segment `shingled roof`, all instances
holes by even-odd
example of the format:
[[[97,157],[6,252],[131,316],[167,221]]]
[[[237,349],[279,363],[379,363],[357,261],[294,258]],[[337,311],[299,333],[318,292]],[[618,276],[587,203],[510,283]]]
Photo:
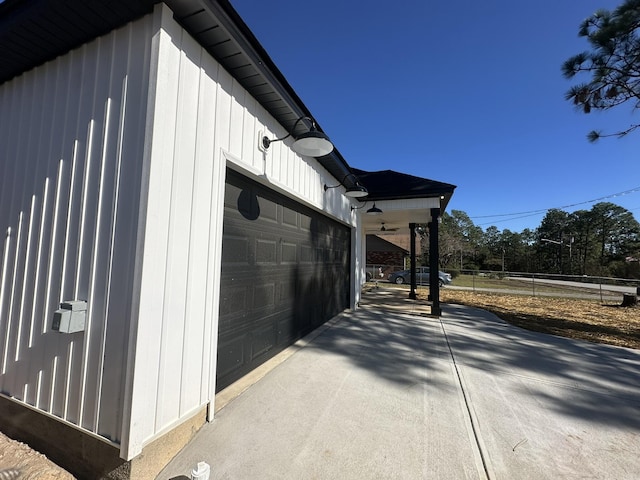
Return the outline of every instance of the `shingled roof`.
[[[352,169],[354,173],[369,192],[367,199],[372,201],[379,200],[389,200],[415,198],[423,198],[440,197],[444,196],[447,202],[455,190],[456,186],[454,185],[398,172],[391,170],[387,170],[372,172],[356,169]]]

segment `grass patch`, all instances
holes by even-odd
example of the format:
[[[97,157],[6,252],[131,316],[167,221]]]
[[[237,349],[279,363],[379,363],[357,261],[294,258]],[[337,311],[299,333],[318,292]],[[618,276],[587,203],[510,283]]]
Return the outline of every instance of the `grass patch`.
[[[480,288],[499,288],[501,289],[508,288],[510,281],[506,278],[502,278],[474,275],[459,275],[453,280],[452,285],[471,288],[471,287]]]
[[[556,294],[559,296],[565,295],[570,296],[573,294],[580,293],[593,296],[597,296],[601,293],[598,289],[588,288],[572,285],[556,285],[547,283],[530,278],[508,277],[500,278],[496,276],[460,275],[453,280],[452,285],[461,287],[478,289],[482,291],[487,289],[494,290],[510,290],[512,294],[515,291],[531,294]],[[602,289],[604,296],[611,294],[604,285]]]
[[[523,296],[450,290],[442,289],[440,302],[461,304],[484,309],[493,313],[504,320],[519,327],[534,331],[577,339],[626,347],[640,350],[640,307],[621,307],[617,305],[608,305],[589,300]],[[428,292],[419,290],[418,295],[426,297]]]

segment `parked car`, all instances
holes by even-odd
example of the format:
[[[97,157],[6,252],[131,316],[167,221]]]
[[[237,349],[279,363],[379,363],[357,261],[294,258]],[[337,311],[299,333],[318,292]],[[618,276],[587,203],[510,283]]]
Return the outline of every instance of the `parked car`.
[[[390,274],[388,278],[389,282],[399,284],[410,283],[411,279],[410,270],[402,270]],[[418,285],[428,285],[430,277],[429,267],[416,267],[416,281]],[[451,275],[441,271],[439,271],[439,284],[441,287],[445,285],[450,284],[452,280]]]

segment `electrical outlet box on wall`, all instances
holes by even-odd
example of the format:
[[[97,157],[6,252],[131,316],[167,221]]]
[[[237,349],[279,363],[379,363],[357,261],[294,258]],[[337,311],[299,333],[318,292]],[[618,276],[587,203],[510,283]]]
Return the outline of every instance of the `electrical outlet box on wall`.
[[[85,327],[86,319],[87,302],[75,300],[73,301],[67,301],[60,304],[60,309],[55,311],[53,320],[52,329],[61,333],[74,333],[84,331]]]

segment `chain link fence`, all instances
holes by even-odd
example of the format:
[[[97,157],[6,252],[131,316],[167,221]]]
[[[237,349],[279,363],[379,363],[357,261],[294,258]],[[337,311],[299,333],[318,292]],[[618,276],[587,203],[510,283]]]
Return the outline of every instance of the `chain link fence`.
[[[445,287],[451,289],[467,290],[475,292],[512,294],[516,295],[545,296],[561,298],[573,298],[597,300],[603,303],[620,303],[626,294],[640,296],[640,280],[592,276],[564,275],[516,272],[464,270],[445,271],[452,274],[453,282]],[[387,282],[390,274],[397,271],[406,269],[401,265],[366,265],[366,281]]]

